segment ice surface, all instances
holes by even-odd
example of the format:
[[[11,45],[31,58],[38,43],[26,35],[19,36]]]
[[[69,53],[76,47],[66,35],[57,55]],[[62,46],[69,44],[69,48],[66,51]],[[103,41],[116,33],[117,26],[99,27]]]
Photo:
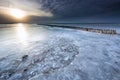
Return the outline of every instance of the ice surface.
[[[119,80],[120,78],[120,35],[110,35],[100,34],[82,31],[76,30],[66,29],[54,28],[50,28],[46,26],[38,25],[27,25],[30,27],[26,27],[23,31],[23,27],[21,31],[28,35],[27,36],[21,37],[16,31],[19,26],[17,27],[5,28],[1,28],[0,31],[0,80]],[[28,55],[28,57],[26,60],[22,60],[23,55]],[[26,25],[21,25],[25,28]]]

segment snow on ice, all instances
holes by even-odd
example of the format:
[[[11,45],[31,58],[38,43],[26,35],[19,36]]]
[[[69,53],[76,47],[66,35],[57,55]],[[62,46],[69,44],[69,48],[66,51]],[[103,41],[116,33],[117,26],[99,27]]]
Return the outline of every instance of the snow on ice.
[[[67,29],[53,28],[43,26],[46,30],[42,29],[46,32],[45,33],[41,32],[41,28],[42,27],[34,27],[34,29],[31,27],[29,28],[28,33],[33,33],[28,36],[27,44],[28,42],[27,46],[24,45],[16,39],[17,38],[12,36],[14,35],[9,35],[9,41],[5,36],[1,37],[0,42],[0,56],[1,54],[0,61],[0,80],[119,80],[120,78],[120,35],[109,35],[94,33],[76,30]],[[39,39],[40,34],[46,36],[46,38],[41,40],[42,39]],[[4,35],[7,36],[5,32],[0,32],[0,35]],[[6,33],[10,33],[13,31],[9,31]]]

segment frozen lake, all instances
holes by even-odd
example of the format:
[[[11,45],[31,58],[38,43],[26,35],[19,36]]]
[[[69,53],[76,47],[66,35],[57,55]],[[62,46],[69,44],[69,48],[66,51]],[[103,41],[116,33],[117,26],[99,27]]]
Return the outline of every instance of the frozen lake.
[[[0,46],[1,44],[0,49],[0,55],[1,55],[0,57],[4,57],[15,53],[17,51],[17,55],[19,54],[18,51],[24,50],[25,48],[30,47],[34,47],[28,43],[34,42],[41,41],[41,42],[47,40],[47,35],[49,34],[49,30],[44,26],[39,26],[34,24],[30,25],[26,24],[11,24],[9,25],[2,25],[2,28],[0,28]],[[20,54],[21,56],[21,51]],[[3,28],[4,27],[6,28]],[[19,50],[20,49],[22,50]],[[4,53],[6,54],[3,54]]]
[[[32,24],[23,24],[19,23],[21,24],[4,24],[0,25],[0,80],[119,80],[120,78],[120,35],[110,35],[95,33],[77,30],[58,28],[52,28],[48,26]],[[64,25],[71,25],[83,27],[106,28],[115,29],[119,34],[120,32],[120,25],[118,24],[114,24],[105,25],[97,24],[93,25],[87,24],[81,25],[83,24],[61,24]],[[22,59],[24,55],[28,55],[28,57],[24,60],[22,60]]]

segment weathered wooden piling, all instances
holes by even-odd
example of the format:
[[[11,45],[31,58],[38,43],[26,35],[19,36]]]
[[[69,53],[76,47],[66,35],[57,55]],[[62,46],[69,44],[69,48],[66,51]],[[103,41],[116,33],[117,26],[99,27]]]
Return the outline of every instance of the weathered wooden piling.
[[[56,27],[67,28],[81,30],[91,32],[99,33],[104,34],[117,34],[116,30],[106,29],[100,29],[88,28],[79,27],[71,26],[67,26],[57,25],[53,25],[49,24],[51,25],[45,25],[47,26]]]

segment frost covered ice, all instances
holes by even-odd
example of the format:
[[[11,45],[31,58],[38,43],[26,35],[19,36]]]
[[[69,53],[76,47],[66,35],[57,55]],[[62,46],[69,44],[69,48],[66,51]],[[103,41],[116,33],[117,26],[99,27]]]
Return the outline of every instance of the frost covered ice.
[[[0,55],[2,55],[2,51],[3,52],[7,51],[9,53],[13,52],[12,53],[11,55],[0,57],[0,80],[119,80],[120,78],[120,36],[118,35],[108,35],[93,33],[82,31],[73,30],[67,29],[51,28],[47,28],[48,32],[46,40],[42,41],[38,39],[38,37],[33,34],[35,39],[36,40],[31,39],[34,37],[29,37],[28,44],[29,42],[29,46],[25,47],[20,47],[21,43],[17,42],[11,42],[13,39],[10,40],[11,44],[9,41],[4,41],[10,44],[3,44],[5,42],[1,40],[0,45],[1,43],[0,50]],[[23,61],[22,58],[26,55],[28,55]],[[4,51],[3,48],[7,48]]]

